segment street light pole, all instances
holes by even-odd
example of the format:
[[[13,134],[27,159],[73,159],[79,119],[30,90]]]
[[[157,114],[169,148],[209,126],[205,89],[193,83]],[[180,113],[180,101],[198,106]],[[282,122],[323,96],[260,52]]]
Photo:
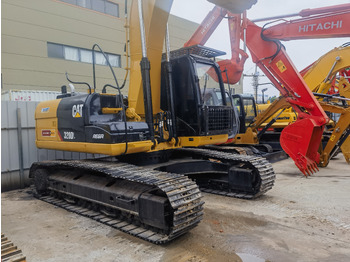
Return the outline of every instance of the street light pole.
[[[255,101],[257,101],[258,95],[259,78],[259,72],[257,71],[257,67],[256,65],[255,70],[253,77],[253,82],[252,84],[254,88],[254,91]]]
[[[261,90],[262,92],[262,103],[264,104],[265,103],[264,100],[264,92],[268,90],[268,88],[265,88]]]

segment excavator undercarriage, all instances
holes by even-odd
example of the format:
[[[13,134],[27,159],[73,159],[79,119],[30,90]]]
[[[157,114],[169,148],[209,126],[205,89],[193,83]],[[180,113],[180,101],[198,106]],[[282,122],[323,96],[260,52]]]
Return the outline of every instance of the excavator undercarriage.
[[[232,197],[247,199],[253,199],[265,193],[273,187],[275,179],[275,174],[271,165],[266,159],[260,157],[237,155],[205,149],[193,148],[183,148],[164,152],[157,152],[153,157],[151,152],[147,159],[153,158],[153,164],[149,161],[138,161],[138,157],[145,158],[144,154],[98,160],[51,161],[34,163],[31,168],[30,172],[33,177],[38,198],[76,213],[89,217],[127,233],[156,244],[163,244],[185,233],[197,225],[203,217],[203,201],[199,189],[205,192]]]
[[[124,163],[113,161],[114,162],[100,160],[96,161],[87,160],[85,161],[55,161],[43,162],[33,165],[31,171],[34,175],[34,183],[40,199],[102,222],[143,239],[158,244],[165,243],[188,231],[199,223],[203,215],[203,202],[197,186],[194,182],[184,176],[147,169]]]

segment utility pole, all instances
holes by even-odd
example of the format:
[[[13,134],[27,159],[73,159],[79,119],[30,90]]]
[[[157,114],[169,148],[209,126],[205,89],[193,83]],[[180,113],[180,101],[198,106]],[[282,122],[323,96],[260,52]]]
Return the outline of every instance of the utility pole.
[[[262,85],[274,85],[271,83],[259,83],[259,77],[262,76],[264,77],[266,75],[260,75],[258,69],[256,65],[254,74],[248,75],[244,74],[245,77],[252,77],[252,84],[254,91],[254,98],[257,103],[258,101],[258,87]],[[268,90],[267,89],[266,87],[265,89],[261,90],[263,93],[263,104],[264,102],[264,92]]]
[[[268,90],[268,88],[265,88],[261,90],[262,92],[262,103],[265,104],[264,99],[264,92]]]
[[[258,94],[259,78],[259,72],[257,70],[257,66],[256,64],[255,71],[253,77],[252,86],[253,84],[254,92],[255,100],[256,102],[258,98]]]

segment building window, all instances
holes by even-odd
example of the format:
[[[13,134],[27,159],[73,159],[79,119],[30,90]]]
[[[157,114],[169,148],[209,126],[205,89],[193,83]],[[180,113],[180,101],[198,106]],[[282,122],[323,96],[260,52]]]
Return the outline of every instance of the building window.
[[[53,43],[47,42],[48,53],[48,57],[56,58],[87,63],[93,63],[92,54],[92,50],[82,48]],[[120,55],[108,53],[105,53],[107,56],[111,66],[116,67],[121,67],[121,59]],[[95,58],[96,64],[101,65],[107,65],[107,61],[101,52],[95,51]]]
[[[115,3],[105,0],[62,0],[60,1],[75,5],[90,9],[99,12],[114,16],[119,17],[119,5]]]

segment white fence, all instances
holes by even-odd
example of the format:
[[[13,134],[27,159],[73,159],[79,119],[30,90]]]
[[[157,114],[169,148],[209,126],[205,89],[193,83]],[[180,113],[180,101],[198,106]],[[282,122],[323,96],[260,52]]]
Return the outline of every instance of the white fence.
[[[6,91],[2,91],[1,98],[1,100],[6,101],[32,101],[37,102],[56,99],[57,94],[58,95],[62,93],[61,92],[55,91],[50,91],[24,90],[4,90]]]
[[[45,160],[62,159],[82,159],[99,157],[102,155],[60,151],[41,149],[37,149],[35,143],[35,122],[34,115],[36,106],[39,102],[26,102],[2,101],[1,104],[1,181],[2,191],[6,191],[19,188],[22,188],[30,184],[29,173],[29,169],[33,162]]]

